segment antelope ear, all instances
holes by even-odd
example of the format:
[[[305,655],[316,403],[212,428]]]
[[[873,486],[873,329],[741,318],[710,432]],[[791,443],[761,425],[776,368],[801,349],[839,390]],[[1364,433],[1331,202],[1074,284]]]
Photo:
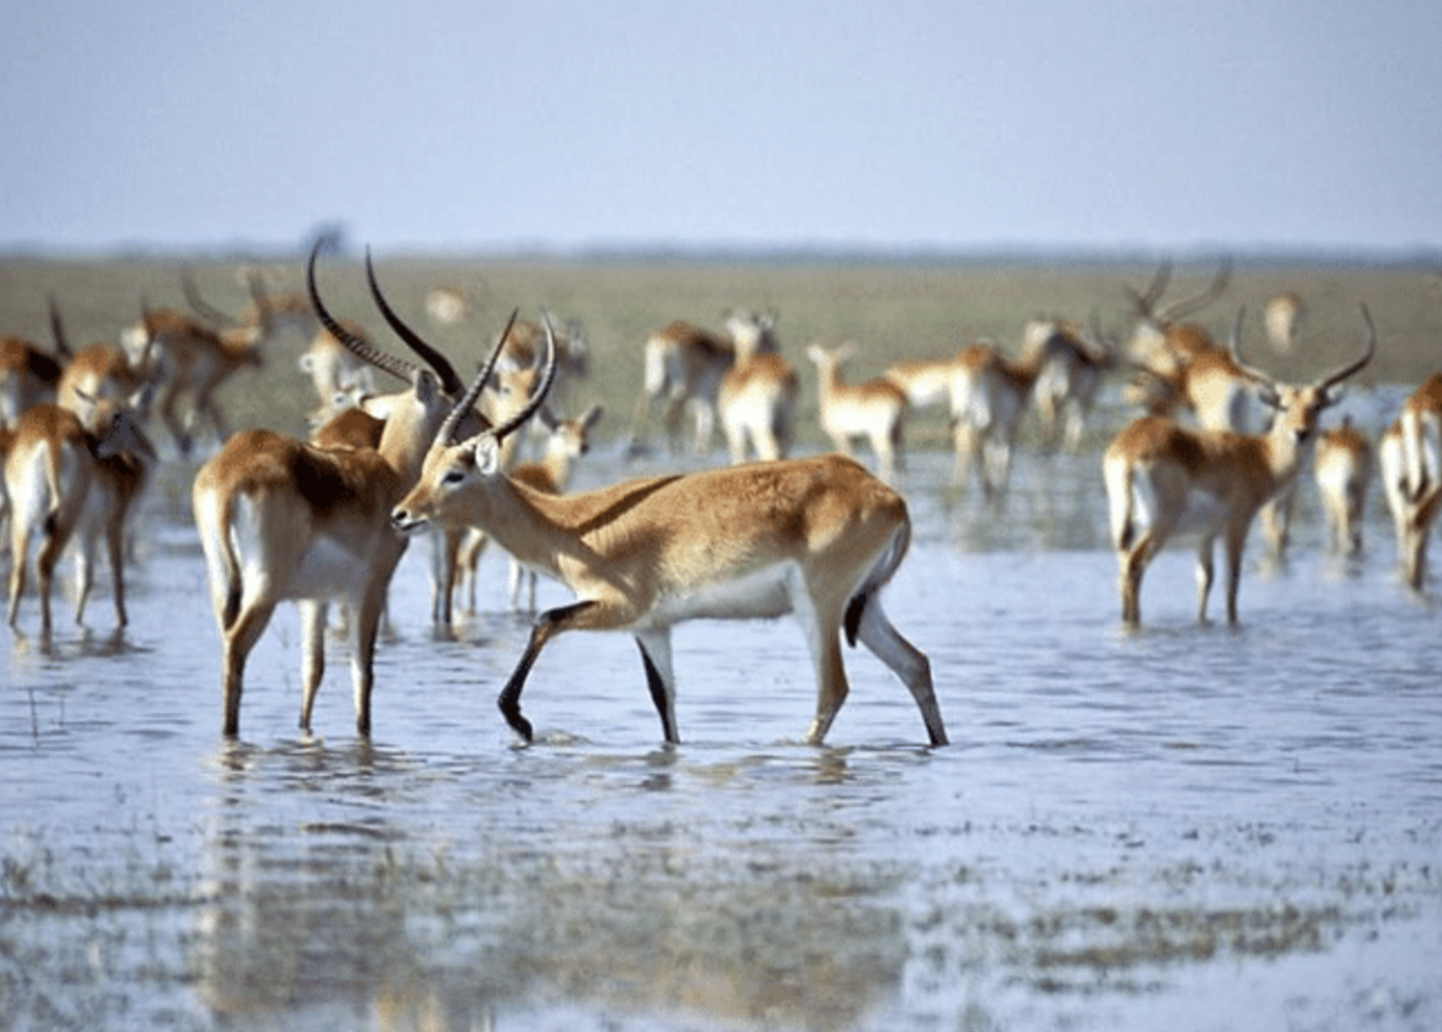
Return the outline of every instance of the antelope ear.
[[[1324,407],[1330,407],[1336,405],[1345,397],[1346,391],[1346,384],[1338,384],[1328,388],[1324,391],[1322,403]],[[1348,417],[1348,422],[1350,422],[1350,417]]]
[[[492,476],[499,472],[500,466],[500,441],[492,434],[487,432],[481,434],[477,437],[473,446],[473,461],[480,473],[486,476]]]

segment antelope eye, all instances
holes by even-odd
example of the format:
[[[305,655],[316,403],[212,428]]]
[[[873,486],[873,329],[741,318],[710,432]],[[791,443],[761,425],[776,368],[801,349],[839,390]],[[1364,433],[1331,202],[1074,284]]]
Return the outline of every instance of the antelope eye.
[[[442,479],[442,483],[447,484],[456,484],[460,482],[464,479],[464,471],[459,469],[452,469],[447,471]]]

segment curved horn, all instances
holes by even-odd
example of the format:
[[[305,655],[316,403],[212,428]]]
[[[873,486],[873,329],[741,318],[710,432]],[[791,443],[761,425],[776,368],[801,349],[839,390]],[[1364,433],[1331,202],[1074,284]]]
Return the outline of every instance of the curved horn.
[[[1229,355],[1239,371],[1255,382],[1275,392],[1277,385],[1275,380],[1267,374],[1249,365],[1241,356],[1241,331],[1246,311],[1245,306],[1240,306],[1229,335],[1228,348]]]
[[[1169,281],[1172,267],[1170,259],[1163,259],[1145,291],[1139,293],[1128,285],[1123,285],[1123,290],[1131,299],[1139,314],[1148,318],[1152,317],[1155,306],[1164,292]]]
[[[68,359],[73,358],[73,352],[69,345],[64,329],[57,301],[54,294],[50,292],[47,296],[50,323],[57,354],[63,358]]]
[[[1368,364],[1375,354],[1377,339],[1377,332],[1367,305],[1364,303],[1359,306],[1366,326],[1367,337],[1362,356],[1318,382],[1317,386],[1324,390],[1328,389],[1359,371]]]
[[[515,309],[488,360],[449,414],[437,433],[437,441],[449,446],[460,443],[458,439],[459,427],[465,416],[475,404],[491,375],[518,316],[519,309]]]
[[[419,370],[417,366],[381,352],[362,339],[346,330],[325,307],[319,295],[315,281],[315,268],[320,250],[328,238],[322,237],[316,241],[308,262],[306,274],[306,283],[310,300],[320,322],[329,333],[346,348],[358,357],[379,369],[409,383],[413,382]]]
[[[370,250],[367,246],[365,262],[368,282],[373,299],[391,329],[420,357],[438,374],[444,393],[453,397],[461,393],[465,386],[452,365],[442,354],[424,341],[408,326],[401,320],[381,294],[374,272]]]
[[[550,314],[543,311],[543,322],[546,333],[546,358],[541,382],[523,410],[492,431],[498,441],[502,440],[532,417],[543,403],[554,381],[557,371],[557,349]]]
[[[188,303],[195,312],[203,318],[219,326],[234,326],[239,322],[236,318],[212,306],[202,298],[194,281],[188,270],[181,272],[182,289]]]
[[[1194,295],[1165,306],[1157,316],[1158,320],[1165,323],[1175,322],[1207,306],[1220,297],[1229,283],[1231,272],[1231,258],[1224,258],[1213,280],[1205,289]]]

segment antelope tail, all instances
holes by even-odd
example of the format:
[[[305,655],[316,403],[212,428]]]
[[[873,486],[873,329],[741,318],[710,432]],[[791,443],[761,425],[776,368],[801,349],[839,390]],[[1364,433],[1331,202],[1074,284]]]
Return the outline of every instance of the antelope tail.
[[[909,519],[902,522],[885,551],[870,571],[860,587],[848,602],[844,616],[844,629],[848,645],[854,648],[857,641],[860,625],[867,606],[874,595],[892,578],[907,554],[911,535],[911,525]]]

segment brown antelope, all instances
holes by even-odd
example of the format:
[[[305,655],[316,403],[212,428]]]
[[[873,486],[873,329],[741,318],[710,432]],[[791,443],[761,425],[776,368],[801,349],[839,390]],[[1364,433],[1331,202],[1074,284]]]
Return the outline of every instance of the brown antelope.
[[[1379,458],[1385,494],[1394,522],[1399,560],[1407,583],[1415,590],[1421,590],[1426,580],[1427,548],[1432,523],[1437,515],[1439,488],[1442,484],[1442,374],[1431,374],[1403,404],[1401,412],[1385,433],[1379,446]]]
[[[59,382],[67,355],[55,356],[25,338],[14,336],[0,337],[0,428],[13,427],[27,409],[36,405],[55,402]]]
[[[1143,293],[1127,288],[1138,318],[1130,347],[1136,373],[1126,400],[1140,405],[1153,415],[1171,415],[1178,407],[1192,410],[1201,428],[1246,432],[1251,430],[1251,411],[1255,394],[1251,379],[1237,366],[1227,349],[1217,346],[1205,328],[1179,320],[1213,302],[1223,293],[1230,278],[1230,263],[1224,263],[1206,289],[1159,309],[1158,305],[1171,271],[1165,263]]]
[[[1037,377],[1037,366],[1008,358],[989,344],[975,344],[964,348],[958,356],[957,370],[951,385],[951,415],[955,449],[954,479],[959,484],[965,482],[971,470],[975,469],[984,494],[993,497],[1004,491],[1008,483],[1012,450]]]
[[[1022,367],[1036,370],[1030,397],[1040,417],[1043,443],[1052,447],[1060,434],[1069,450],[1078,447],[1099,389],[1105,377],[1116,364],[1116,358],[1095,319],[1089,333],[1072,321],[1059,319],[1038,319],[1026,323],[1023,333]]]
[[[307,265],[307,286],[316,314],[333,335],[380,370],[411,384],[410,390],[395,401],[377,447],[319,448],[267,430],[236,433],[196,474],[192,494],[194,514],[206,560],[213,604],[222,637],[224,735],[238,735],[244,664],[280,602],[293,599],[300,609],[302,630],[302,696],[300,727],[309,732],[314,700],[324,670],[324,635],[328,604],[334,599],[347,607],[352,643],[351,662],[357,732],[370,733],[375,639],[389,583],[407,543],[388,528],[388,511],[413,483],[436,430],[446,418],[462,382],[442,355],[402,333],[402,338],[435,373],[389,355],[349,335],[324,306],[316,287],[315,267],[321,245],[318,241]],[[368,278],[376,304],[388,313],[367,256]]]
[[[736,464],[746,460],[749,448],[759,460],[770,461],[786,457],[790,450],[793,420],[799,385],[796,369],[776,352],[772,318],[751,313],[734,313],[726,323],[734,344],[735,360],[718,387],[717,404],[731,461]]]
[[[1279,353],[1289,353],[1296,340],[1306,313],[1306,305],[1296,292],[1286,291],[1269,299],[1264,309],[1264,323],[1267,336],[1274,350]]]
[[[677,320],[652,334],[645,344],[643,391],[637,401],[629,449],[632,453],[640,448],[640,428],[645,419],[658,404],[663,405],[663,422],[672,454],[680,452],[681,418],[688,407],[692,410],[695,428],[692,452],[702,455],[710,445],[714,429],[716,399],[721,381],[734,360],[734,349],[730,341],[693,324]]]
[[[48,639],[52,625],[50,602],[55,565],[74,535],[80,535],[76,566],[75,623],[82,624],[92,581],[95,544],[104,535],[110,560],[117,625],[127,625],[123,567],[124,520],[144,481],[153,450],[132,413],[133,401],[91,397],[86,403],[93,423],[88,427],[72,410],[44,403],[28,409],[16,425],[4,464],[5,492],[10,502],[12,559],[8,623],[17,627],[19,606],[26,584],[30,540],[39,538],[35,567],[43,636]]]
[[[1276,412],[1270,428],[1264,436],[1217,430],[1190,430],[1160,416],[1139,417],[1116,435],[1106,450],[1103,467],[1110,512],[1111,539],[1119,557],[1122,622],[1133,627],[1140,625],[1139,593],[1145,568],[1174,533],[1196,532],[1202,536],[1198,556],[1198,619],[1205,623],[1207,601],[1213,577],[1213,541],[1223,536],[1227,565],[1227,620],[1237,623],[1237,596],[1245,538],[1258,509],[1296,477],[1322,411],[1340,399],[1338,385],[1368,364],[1376,349],[1376,333],[1366,306],[1361,308],[1368,335],[1362,357],[1320,380],[1302,387],[1281,384],[1245,364],[1239,355],[1241,312],[1233,329],[1230,350],[1238,367],[1258,385],[1261,400]]]
[[[905,392],[909,410],[913,411],[924,408],[949,404],[952,394],[952,379],[957,373],[960,357],[959,353],[953,356],[930,359],[918,359],[902,360],[888,367],[884,374],[885,378]]]
[[[840,647],[843,626],[849,642],[861,641],[903,679],[920,709],[933,746],[947,741],[931,681],[929,662],[887,620],[878,595],[906,554],[911,527],[904,499],[853,461],[837,455],[735,466],[682,475],[645,478],[583,493],[552,495],[506,478],[497,461],[511,424],[459,441],[454,418],[448,420],[427,457],[420,481],[392,512],[396,528],[413,533],[434,524],[479,526],[521,562],[560,580],[576,594],[578,602],[542,613],[534,626],[527,647],[497,701],[512,730],[530,742],[533,728],[521,712],[520,699],[526,679],[547,641],[571,630],[628,630],[639,645],[650,691],[667,743],[678,743],[670,630],[675,623],[702,618],[774,618],[791,611],[804,626],[819,683],[816,712],[805,739],[820,745],[848,692]],[[547,378],[522,416],[528,416],[542,405]],[[462,412],[483,381],[477,378],[457,412]]]
[[[1362,551],[1366,498],[1373,473],[1372,448],[1366,437],[1353,426],[1350,418],[1345,418],[1342,424],[1323,433],[1317,443],[1314,461],[1314,476],[1321,500],[1331,550],[1339,555],[1354,556]]]
[[[158,411],[182,454],[189,454],[199,422],[205,419],[222,442],[229,436],[228,424],[214,396],[222,384],[243,368],[263,366],[262,345],[274,326],[263,316],[258,323],[245,323],[217,330],[172,308],[152,309],[142,303],[142,319],[121,336],[133,367],[139,368],[143,354],[153,356],[144,373],[158,384]],[[182,414],[179,407],[188,397],[189,409]],[[256,299],[264,313],[265,309],[261,296]]]
[[[878,474],[882,480],[890,482],[896,467],[901,464],[907,401],[905,391],[883,376],[851,385],[842,380],[842,365],[856,349],[848,344],[836,349],[828,349],[813,343],[807,350],[808,357],[817,365],[820,425],[836,451],[849,457],[852,453],[851,439],[866,436],[878,459]]]

